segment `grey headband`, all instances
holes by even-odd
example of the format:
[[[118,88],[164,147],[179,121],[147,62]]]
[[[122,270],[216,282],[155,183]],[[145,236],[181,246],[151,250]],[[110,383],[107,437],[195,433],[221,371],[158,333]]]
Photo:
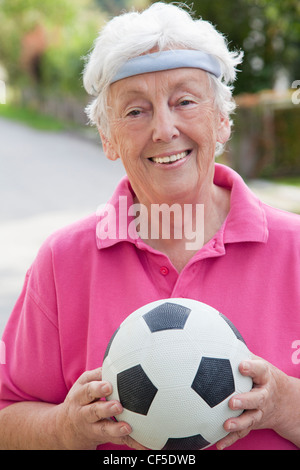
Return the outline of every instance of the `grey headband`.
[[[204,70],[214,75],[218,78],[221,74],[221,69],[217,60],[211,55],[202,51],[184,49],[182,50],[167,50],[139,56],[128,60],[118,71],[111,81],[113,83],[122,79],[141,74],[152,72],[175,69],[184,67],[191,68],[196,68]]]

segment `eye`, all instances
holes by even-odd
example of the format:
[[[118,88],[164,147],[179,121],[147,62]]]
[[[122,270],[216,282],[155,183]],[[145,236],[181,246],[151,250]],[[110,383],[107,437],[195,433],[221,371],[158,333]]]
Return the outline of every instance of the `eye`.
[[[130,116],[135,117],[140,115],[141,113],[142,112],[138,109],[134,109],[127,113],[127,116]]]
[[[183,107],[186,106],[187,106],[193,103],[193,101],[187,99],[183,99],[185,100],[180,101],[179,105]]]

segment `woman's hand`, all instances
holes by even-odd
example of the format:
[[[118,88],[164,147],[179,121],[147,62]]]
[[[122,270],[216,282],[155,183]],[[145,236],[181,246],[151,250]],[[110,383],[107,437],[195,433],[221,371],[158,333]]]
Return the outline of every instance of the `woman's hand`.
[[[254,385],[250,392],[236,395],[230,399],[229,404],[230,408],[234,410],[246,410],[239,417],[228,419],[224,424],[224,429],[230,433],[217,443],[217,449],[223,449],[231,445],[248,434],[251,430],[260,429],[272,429],[282,436],[300,447],[300,380],[293,377],[290,377],[266,361],[254,355],[252,360],[246,361],[241,363],[239,369],[242,375],[252,377]]]
[[[126,423],[122,421],[118,422],[113,421],[110,417],[122,413],[122,405],[116,400],[109,401],[101,400],[112,393],[112,387],[110,383],[102,381],[102,370],[100,368],[91,371],[85,372],[81,375],[70,390],[64,402],[58,406],[57,423],[57,431],[66,449],[95,449],[98,445],[110,442],[120,445],[126,445],[132,448],[141,450],[145,448],[129,437],[132,428]]]

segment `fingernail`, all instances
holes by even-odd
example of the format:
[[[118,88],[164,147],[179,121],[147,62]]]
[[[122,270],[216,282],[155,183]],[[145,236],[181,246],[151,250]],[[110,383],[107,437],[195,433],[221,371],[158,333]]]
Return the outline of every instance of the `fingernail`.
[[[228,430],[230,431],[234,431],[236,428],[237,427],[235,423],[233,422],[231,422],[228,426]]]
[[[122,412],[120,411],[122,411],[120,406],[117,404],[113,404],[111,408],[111,412],[112,410],[113,414],[118,414]]]
[[[221,451],[225,449],[226,448],[226,444],[217,444],[217,449]]]
[[[238,409],[242,408],[242,404],[241,400],[237,399],[233,399],[233,407],[234,409]]]
[[[122,426],[120,429],[120,433],[124,435],[124,434],[128,434],[132,431],[126,426]]]
[[[104,383],[101,388],[101,389],[104,394],[108,394],[110,391],[110,387],[108,383]]]

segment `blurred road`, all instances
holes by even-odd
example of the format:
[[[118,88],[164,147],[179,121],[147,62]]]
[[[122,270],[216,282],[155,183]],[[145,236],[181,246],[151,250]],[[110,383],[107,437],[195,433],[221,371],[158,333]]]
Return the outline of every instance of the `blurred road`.
[[[114,162],[108,161],[102,151],[100,143],[65,133],[44,132],[35,130],[20,124],[0,119],[0,297],[0,337],[13,306],[21,290],[26,271],[32,262],[43,240],[55,230],[95,211],[99,205],[107,201],[124,172],[120,161]],[[300,212],[300,189],[286,186],[279,186],[259,181],[253,181],[249,185],[266,203],[288,210]]]
[[[259,198],[265,203],[277,208],[288,211],[293,212],[300,214],[300,189],[298,186],[294,186],[285,184],[276,184],[270,181],[260,180],[253,180],[248,183],[248,185]]]
[[[8,317],[21,290],[26,271],[32,262],[41,244],[48,235],[57,229],[96,211],[98,205],[107,201],[124,172],[120,161],[114,162],[107,160],[102,151],[100,140],[93,142],[84,138],[64,133],[44,132],[35,130],[20,124],[0,118],[0,338]]]

